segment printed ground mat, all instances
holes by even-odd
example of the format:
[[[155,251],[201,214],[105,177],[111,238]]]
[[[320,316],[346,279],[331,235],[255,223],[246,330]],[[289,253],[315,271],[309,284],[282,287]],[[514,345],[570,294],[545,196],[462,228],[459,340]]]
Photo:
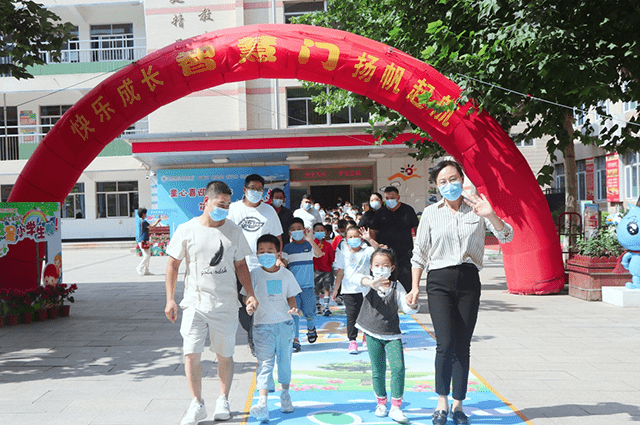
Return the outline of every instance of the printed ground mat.
[[[374,415],[375,399],[372,387],[369,355],[361,343],[361,331],[358,337],[359,355],[349,354],[347,350],[348,342],[346,335],[346,317],[343,309],[334,310],[332,317],[317,316],[318,339],[313,345],[306,342],[306,320],[300,319],[300,339],[303,351],[293,354],[292,367],[291,397],[295,408],[295,412],[286,414],[280,412],[280,386],[267,398],[271,424],[299,425],[304,424],[320,424],[324,425],[395,424],[391,418],[379,418]],[[417,425],[432,425],[431,416],[437,403],[434,379],[434,362],[436,342],[413,317],[400,314],[406,367],[405,380],[405,389],[402,408],[410,422]],[[488,424],[494,425],[527,423],[495,393],[487,387],[482,379],[470,373],[467,396],[465,401],[464,410],[473,425]],[[245,411],[258,402],[258,392],[255,388],[255,378]],[[260,423],[254,417],[248,417],[245,423],[252,424]],[[387,369],[387,392],[390,400],[389,373]]]

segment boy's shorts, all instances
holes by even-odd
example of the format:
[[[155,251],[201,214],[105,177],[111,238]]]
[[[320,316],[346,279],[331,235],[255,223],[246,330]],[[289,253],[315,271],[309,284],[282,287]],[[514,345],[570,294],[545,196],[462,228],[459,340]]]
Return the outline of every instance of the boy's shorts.
[[[226,358],[233,356],[234,352],[238,322],[238,310],[227,312],[218,312],[206,314],[192,307],[189,307],[183,310],[183,315],[180,330],[183,340],[183,354],[197,354],[203,352],[208,328],[210,339],[210,351]]]
[[[329,289],[332,287],[334,276],[332,271],[326,272],[315,270],[314,271],[315,292],[320,292],[324,289]]]

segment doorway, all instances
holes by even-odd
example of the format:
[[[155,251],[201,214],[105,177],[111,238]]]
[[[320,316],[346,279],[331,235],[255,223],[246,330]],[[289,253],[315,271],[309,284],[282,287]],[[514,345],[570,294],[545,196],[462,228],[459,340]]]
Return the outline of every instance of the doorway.
[[[319,203],[324,208],[334,208],[337,206],[338,198],[341,198],[343,204],[347,201],[351,201],[350,197],[351,195],[351,185],[325,185],[323,186],[311,186],[311,194],[315,202]]]

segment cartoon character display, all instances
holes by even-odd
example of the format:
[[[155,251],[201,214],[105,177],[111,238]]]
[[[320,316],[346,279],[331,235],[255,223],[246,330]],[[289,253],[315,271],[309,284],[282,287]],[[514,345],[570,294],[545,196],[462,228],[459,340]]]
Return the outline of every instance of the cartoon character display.
[[[59,277],[58,274],[56,267],[54,264],[49,264],[45,267],[43,275],[43,279],[45,286],[50,285],[55,285],[57,282]]]
[[[616,232],[618,241],[627,251],[623,256],[621,262],[622,266],[630,272],[632,276],[632,282],[627,282],[625,286],[630,289],[640,289],[640,208],[630,205],[630,210],[620,221],[617,226]]]

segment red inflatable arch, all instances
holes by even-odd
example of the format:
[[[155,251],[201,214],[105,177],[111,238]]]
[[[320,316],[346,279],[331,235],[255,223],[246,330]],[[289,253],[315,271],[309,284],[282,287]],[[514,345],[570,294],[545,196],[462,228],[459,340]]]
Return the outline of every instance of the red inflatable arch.
[[[329,84],[366,96],[397,111],[433,136],[442,147],[462,164],[467,175],[481,193],[486,194],[498,214],[513,225],[515,233],[514,241],[503,246],[505,272],[510,292],[525,294],[540,294],[558,292],[564,284],[564,271],[559,240],[545,199],[528,164],[513,142],[493,118],[484,112],[467,115],[469,104],[454,112],[435,113],[417,102],[417,96],[427,91],[432,93],[432,98],[445,102],[459,96],[460,88],[428,65],[392,47],[353,34],[331,29],[289,24],[248,26],[212,32],[176,43],[153,53],[119,71],[101,83],[74,105],[57,123],[40,144],[19,177],[8,201],[63,201],[83,171],[102,149],[131,124],[164,105],[191,93],[225,83],[262,78],[291,78]]]

